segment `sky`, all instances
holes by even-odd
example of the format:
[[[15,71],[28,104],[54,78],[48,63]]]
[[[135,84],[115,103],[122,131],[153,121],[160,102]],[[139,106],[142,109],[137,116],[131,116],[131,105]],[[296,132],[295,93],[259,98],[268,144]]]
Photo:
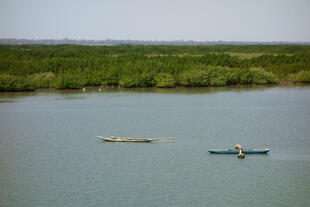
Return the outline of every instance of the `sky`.
[[[184,40],[207,41],[250,41],[269,42],[273,41],[310,42],[310,0],[0,0],[0,38],[50,39],[78,39],[101,40],[109,39],[122,40]]]

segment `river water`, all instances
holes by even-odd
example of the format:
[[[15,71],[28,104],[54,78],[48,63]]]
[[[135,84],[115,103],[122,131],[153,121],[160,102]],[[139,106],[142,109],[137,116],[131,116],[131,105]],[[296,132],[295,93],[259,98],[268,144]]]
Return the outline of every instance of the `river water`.
[[[112,89],[77,91],[62,91],[46,90],[22,93],[0,93],[0,207],[52,207],[56,206],[69,207],[99,206],[116,207],[123,206],[146,207],[188,207],[211,206],[231,207],[236,206],[268,207],[281,206],[310,206],[310,86],[299,87],[192,88],[184,89]],[[238,143],[247,148],[271,147],[270,153],[266,155],[248,155],[242,160],[237,159],[236,155],[213,155],[208,153],[209,148],[231,148]],[[96,137],[96,135],[138,137],[176,137],[175,142],[162,141],[151,143],[106,143]]]

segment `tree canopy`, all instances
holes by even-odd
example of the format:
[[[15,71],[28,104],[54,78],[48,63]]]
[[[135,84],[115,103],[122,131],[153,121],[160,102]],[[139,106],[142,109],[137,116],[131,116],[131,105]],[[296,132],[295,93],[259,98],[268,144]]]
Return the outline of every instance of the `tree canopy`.
[[[9,91],[32,90],[36,88],[56,88],[61,89],[72,88],[78,88],[86,86],[102,86],[139,87],[173,87],[177,86],[192,87],[219,86],[242,84],[266,84],[277,83],[281,80],[291,80],[297,82],[310,82],[309,76],[310,66],[310,46],[286,45],[245,45],[185,46],[146,46],[138,45],[94,46],[64,45],[0,45],[0,91]]]

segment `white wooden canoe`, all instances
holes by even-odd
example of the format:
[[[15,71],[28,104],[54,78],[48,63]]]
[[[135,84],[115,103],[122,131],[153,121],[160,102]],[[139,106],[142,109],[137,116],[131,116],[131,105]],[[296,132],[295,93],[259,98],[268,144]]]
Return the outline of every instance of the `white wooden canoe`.
[[[152,138],[136,138],[120,137],[110,137],[96,136],[99,138],[105,141],[112,142],[150,142],[155,141],[160,139]]]

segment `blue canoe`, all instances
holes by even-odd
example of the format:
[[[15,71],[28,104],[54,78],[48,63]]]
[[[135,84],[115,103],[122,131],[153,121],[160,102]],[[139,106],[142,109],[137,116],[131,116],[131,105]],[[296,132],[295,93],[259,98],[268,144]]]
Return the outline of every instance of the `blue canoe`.
[[[239,154],[239,150],[237,149],[210,149],[209,151],[210,153],[221,154]],[[271,150],[270,149],[264,148],[260,148],[258,149],[242,149],[241,151],[245,154],[258,154],[267,153]]]

